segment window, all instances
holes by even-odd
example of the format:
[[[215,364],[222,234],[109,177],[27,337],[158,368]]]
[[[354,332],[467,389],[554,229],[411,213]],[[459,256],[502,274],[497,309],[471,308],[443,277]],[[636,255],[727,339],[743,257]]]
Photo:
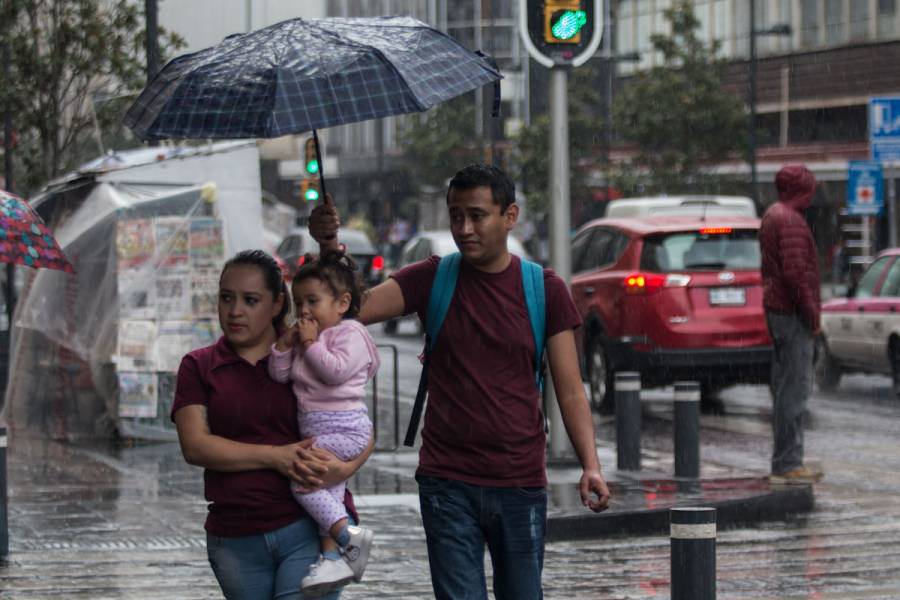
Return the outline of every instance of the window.
[[[577,235],[572,244],[572,259],[573,271],[577,273],[588,269],[585,263],[585,259],[590,242],[591,235],[596,229],[589,229]]]
[[[878,297],[896,297],[900,296],[900,260],[895,260],[890,267],[884,282],[881,287],[878,293]]]
[[[863,299],[872,297],[874,292],[874,287],[880,278],[887,263],[892,257],[887,256],[879,259],[871,265],[864,273],[860,279],[853,293],[853,298],[858,299]]]
[[[734,270],[755,270],[760,268],[760,252],[756,230],[736,230],[729,233],[716,233],[708,234],[697,231],[655,235],[646,237],[641,256],[641,269],[656,272],[696,271],[729,269]]]
[[[605,229],[597,229],[594,233],[589,247],[586,253],[585,258],[586,268],[591,269],[598,268],[606,265],[610,263],[610,258],[611,250],[610,246],[613,241],[613,233]]]
[[[802,0],[801,5],[801,44],[804,46],[816,46],[819,42],[819,28],[820,24],[819,11],[819,4],[818,0]]]
[[[844,0],[825,0],[825,43],[832,44],[844,41],[845,35],[843,13]]]
[[[886,37],[894,35],[896,31],[896,19],[897,11],[896,0],[878,0],[877,28],[879,37]]]
[[[868,2],[858,2],[850,2],[850,40],[856,40],[868,38],[869,20]]]

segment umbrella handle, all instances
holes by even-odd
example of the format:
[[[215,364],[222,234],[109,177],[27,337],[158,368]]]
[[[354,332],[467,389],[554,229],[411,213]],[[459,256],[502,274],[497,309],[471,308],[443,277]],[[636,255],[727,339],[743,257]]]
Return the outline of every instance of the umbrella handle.
[[[316,159],[318,163],[318,170],[320,181],[320,185],[322,197],[324,200],[326,192],[323,163],[321,154],[319,140],[316,129],[312,130],[316,153]]]

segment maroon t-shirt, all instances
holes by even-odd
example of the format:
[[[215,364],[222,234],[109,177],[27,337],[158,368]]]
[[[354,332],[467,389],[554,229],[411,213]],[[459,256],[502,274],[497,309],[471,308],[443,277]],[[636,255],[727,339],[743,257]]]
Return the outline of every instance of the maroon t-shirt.
[[[428,405],[425,414],[418,473],[480,485],[503,487],[533,487],[546,485],[544,424],[534,372],[535,345],[522,285],[521,265],[518,257],[513,256],[510,265],[501,273],[485,273],[462,261],[455,292],[432,354],[428,377]],[[435,256],[395,272],[392,276],[402,289],[406,313],[417,312],[424,322],[431,287],[440,258]],[[552,270],[544,269],[547,339],[565,330],[580,326],[581,320],[564,282]]]
[[[277,383],[268,376],[268,356],[252,365],[235,353],[223,336],[214,345],[192,351],[184,357],[180,365],[171,416],[184,406],[198,404],[206,407],[211,433],[239,442],[255,444],[282,445],[296,442],[299,438],[295,400],[289,383]],[[265,469],[234,472],[223,472],[204,469],[205,498],[210,502],[205,528],[214,535],[229,537],[257,534],[275,530],[307,516],[291,494],[289,480],[275,470]],[[345,499],[351,512],[354,508],[348,494]]]

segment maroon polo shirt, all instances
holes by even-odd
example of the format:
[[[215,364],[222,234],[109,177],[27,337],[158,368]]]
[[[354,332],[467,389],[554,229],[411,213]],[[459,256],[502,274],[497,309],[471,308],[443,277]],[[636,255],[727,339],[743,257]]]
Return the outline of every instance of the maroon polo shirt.
[[[544,421],[534,375],[535,344],[525,302],[519,257],[513,256],[510,265],[501,273],[485,273],[462,261],[456,289],[431,357],[428,386],[429,395],[423,430],[418,473],[480,485],[503,487],[534,487],[546,485]],[[440,258],[435,256],[395,272],[392,276],[401,287],[407,313],[416,312],[424,320],[431,288]],[[581,320],[564,282],[551,270],[544,269],[547,339],[565,330],[580,326]]]
[[[235,441],[253,444],[284,445],[299,440],[296,405],[289,383],[277,383],[268,376],[268,356],[252,365],[236,354],[222,336],[216,344],[190,352],[183,359],[180,366],[171,416],[184,406],[198,404],[206,407],[211,433]],[[307,516],[290,492],[289,480],[275,470],[265,469],[234,472],[224,472],[204,469],[205,498],[210,502],[205,528],[214,535],[229,537],[257,534],[275,530]],[[347,493],[348,508],[353,512],[352,501]]]

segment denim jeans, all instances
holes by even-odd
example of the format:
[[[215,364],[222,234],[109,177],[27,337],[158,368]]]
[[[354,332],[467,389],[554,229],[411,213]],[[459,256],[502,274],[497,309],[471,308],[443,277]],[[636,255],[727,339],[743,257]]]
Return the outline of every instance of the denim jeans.
[[[320,550],[317,524],[311,518],[305,518],[269,533],[239,537],[223,537],[207,534],[207,550],[210,563],[224,595],[227,600],[298,600],[304,597],[300,593],[301,579],[307,575],[310,566],[317,560]],[[322,597],[331,600],[339,598],[339,591]]]
[[[546,525],[547,494],[545,488],[506,488],[477,486],[455,481],[417,475],[422,518],[426,536],[433,589],[437,600],[484,600],[488,597],[484,569],[484,549],[486,544],[490,553],[493,567],[493,589],[496,600],[539,600],[543,598],[541,585]]]
[[[814,341],[811,329],[796,315],[766,312],[766,318],[774,348],[770,386],[773,402],[773,453],[771,467],[773,474],[785,473],[802,465],[804,456],[803,417],[812,386],[814,347]]]

